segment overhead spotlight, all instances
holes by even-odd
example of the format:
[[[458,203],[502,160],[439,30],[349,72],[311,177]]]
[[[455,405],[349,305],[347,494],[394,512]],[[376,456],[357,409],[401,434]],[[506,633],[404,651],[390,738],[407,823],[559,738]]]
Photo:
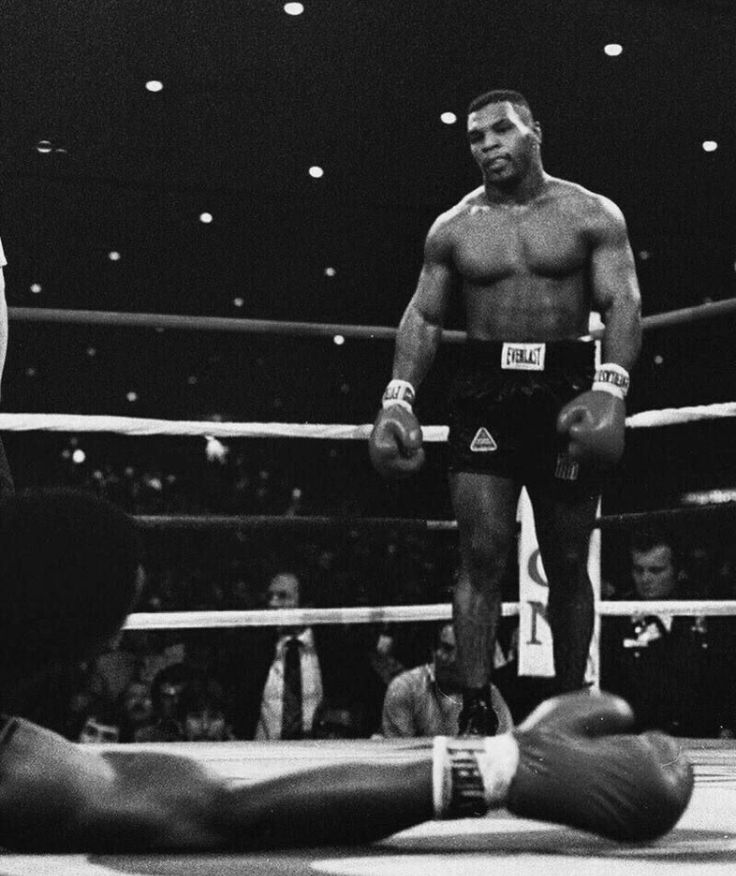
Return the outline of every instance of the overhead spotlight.
[[[607,56],[612,57],[616,57],[621,55],[623,51],[623,47],[619,44],[615,43],[611,43],[604,46],[604,51]]]
[[[72,460],[75,464],[82,464],[86,460],[86,456],[85,452],[81,449],[77,448],[78,449],[74,450],[71,456]]]
[[[707,140],[702,142],[702,149],[706,152],[715,152],[718,148],[718,142],[710,140]]]
[[[309,169],[309,175],[313,178],[319,178],[323,177],[324,173],[323,167],[315,166],[311,166]]]
[[[108,253],[108,259],[111,261],[115,262],[120,260],[122,255],[118,252],[116,251],[112,251]]]
[[[325,267],[324,272],[325,276],[330,277],[335,277],[337,272],[335,268],[333,267]]]
[[[664,361],[664,357],[660,354],[656,354],[653,358],[654,363],[657,365],[662,365]]]
[[[86,350],[86,354],[89,358],[93,358],[97,355],[97,351],[95,347],[90,346]]]
[[[642,250],[638,253],[640,260],[645,261],[649,260],[651,257],[651,253],[647,250]]]
[[[35,283],[34,283],[30,285],[30,292],[34,294],[38,294],[42,292],[42,288],[41,284]]]
[[[288,15],[292,16],[296,16],[301,15],[304,11],[304,5],[299,2],[287,2],[283,7],[284,12]]]
[[[244,304],[244,299],[241,297],[236,297],[233,301],[233,305],[238,308],[242,307]]]
[[[345,341],[345,337],[342,335],[338,334],[333,337],[333,341],[335,345],[339,346],[344,345]]]
[[[204,212],[200,214],[199,219],[203,224],[208,224],[212,223],[213,219],[213,215],[208,212]]]
[[[42,154],[49,154],[52,150],[52,146],[51,141],[43,139],[38,141],[36,145],[36,151]]]
[[[457,121],[457,116],[452,112],[443,112],[440,117],[441,120],[444,124],[449,125],[455,124]]]
[[[31,366],[31,367],[26,368],[25,372],[25,376],[31,378],[36,376],[37,372],[36,368]]]
[[[130,402],[133,403],[137,401],[138,400],[138,396],[137,392],[133,391],[129,391],[126,395],[126,399]]]
[[[150,80],[145,83],[145,87],[149,92],[156,93],[162,91],[164,86],[162,82],[158,80]]]

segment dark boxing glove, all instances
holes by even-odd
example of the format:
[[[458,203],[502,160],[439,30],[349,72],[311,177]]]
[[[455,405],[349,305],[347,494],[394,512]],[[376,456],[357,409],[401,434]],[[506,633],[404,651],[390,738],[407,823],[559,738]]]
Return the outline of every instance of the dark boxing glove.
[[[434,800],[437,817],[459,817],[482,814],[489,808],[504,806],[521,817],[556,822],[621,841],[647,841],[662,835],[674,826],[686,808],[693,790],[693,771],[677,740],[655,731],[635,736],[627,732],[634,722],[631,710],[623,700],[610,695],[581,692],[557,697],[542,704],[514,733],[483,739],[435,740],[433,767]]]
[[[624,400],[629,384],[629,376],[625,369],[615,364],[605,364],[597,371],[591,390],[576,397],[562,408],[557,419],[557,432],[569,438],[568,453],[573,459],[610,465],[617,463],[623,454],[625,426],[625,407]]]
[[[369,438],[369,452],[371,461],[376,471],[384,477],[391,479],[406,477],[418,471],[423,464],[425,455],[422,445],[422,433],[420,424],[413,412],[414,389],[407,381],[393,380],[388,384],[383,397],[383,406],[377,417]]]

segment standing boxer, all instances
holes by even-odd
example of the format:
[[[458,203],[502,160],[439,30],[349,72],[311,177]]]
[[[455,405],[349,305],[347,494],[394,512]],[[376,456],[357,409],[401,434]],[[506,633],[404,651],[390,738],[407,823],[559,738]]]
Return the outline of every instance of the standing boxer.
[[[454,595],[454,616],[459,662],[465,687],[460,733],[493,733],[495,720],[489,698],[489,686],[501,598],[501,583],[515,535],[515,516],[520,487],[526,485],[533,507],[539,545],[550,587],[548,609],[558,690],[571,691],[582,686],[594,617],[593,592],[586,570],[589,532],[597,509],[600,469],[619,460],[623,450],[626,391],[641,342],[640,296],[624,218],[614,203],[575,184],[546,174],[541,159],[542,132],[525,98],[515,91],[491,91],[470,103],[467,121],[470,150],[481,171],[483,183],[435,221],[427,235],[418,286],[399,324],[392,374],[369,443],[374,467],[390,478],[415,472],[423,462],[421,429],[412,409],[417,389],[435,357],[449,303],[459,293],[465,312],[468,339],[450,398],[450,489],[459,531],[461,569]],[[603,365],[595,372],[593,343],[576,340],[586,334],[591,310],[599,311],[604,322]]]
[[[168,851],[300,847],[368,842],[430,819],[479,815],[500,805],[521,816],[567,824],[619,840],[646,840],[663,834],[674,825],[686,807],[693,788],[693,770],[676,741],[660,733],[630,734],[632,715],[627,705],[615,696],[576,694],[546,702],[516,732],[483,739],[455,740],[437,736],[433,746],[404,763],[341,763],[236,787],[184,756],[136,749],[129,752],[75,744],[26,720],[0,713],[0,846],[17,851]],[[90,657],[119,627],[142,585],[133,523],[118,509],[85,493],[35,490],[0,504],[0,698],[24,679],[62,662]]]

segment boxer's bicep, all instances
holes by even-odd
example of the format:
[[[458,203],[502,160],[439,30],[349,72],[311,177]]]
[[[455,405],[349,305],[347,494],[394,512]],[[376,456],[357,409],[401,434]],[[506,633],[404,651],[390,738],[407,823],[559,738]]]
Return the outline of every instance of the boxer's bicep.
[[[446,229],[441,224],[435,223],[425,241],[423,262],[415,291],[408,309],[429,325],[441,327],[443,323],[453,292],[457,285],[457,274],[452,257],[452,250]]]
[[[618,362],[628,368],[634,364],[641,345],[641,299],[634,261],[624,218],[619,209],[610,202],[604,202],[600,213],[592,229],[592,245],[590,263],[591,297],[593,309],[600,313],[605,324],[604,343],[604,358],[608,361]]]

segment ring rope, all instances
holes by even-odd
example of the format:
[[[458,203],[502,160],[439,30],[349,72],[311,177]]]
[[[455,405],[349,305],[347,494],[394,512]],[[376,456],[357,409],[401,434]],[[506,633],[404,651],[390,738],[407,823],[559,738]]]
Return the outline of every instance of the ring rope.
[[[27,322],[39,322],[182,330],[214,331],[259,334],[275,334],[295,336],[333,336],[337,334],[352,338],[381,339],[393,340],[398,330],[394,327],[328,324],[182,315],[54,309],[48,308],[9,307],[8,312],[10,319]],[[736,311],[736,300],[734,298],[647,316],[641,321],[644,329],[656,329],[726,315]],[[445,329],[442,334],[443,342],[460,343],[467,339],[466,332]],[[602,329],[590,333],[589,337],[601,337]]]
[[[0,417],[0,431],[34,431],[112,433],[136,436],[194,436],[224,438],[292,438],[334,440],[368,440],[373,424],[333,424],[194,421],[98,415],[3,413]],[[730,418],[736,416],[736,401],[708,405],[647,411],[632,415],[625,420],[628,428],[650,428]],[[422,427],[424,442],[441,443],[447,440],[449,430],[447,426],[431,425]]]
[[[133,613],[128,617],[123,630],[212,629],[281,626],[307,626],[333,624],[380,624],[394,622],[413,622],[452,620],[452,605],[448,603],[434,604],[336,608],[265,609],[236,611],[194,611]],[[736,600],[686,600],[652,601],[600,601],[596,603],[596,612],[608,616],[628,616],[639,613],[676,616],[736,616]],[[505,617],[518,616],[519,602],[504,602],[501,614]]]
[[[236,530],[250,530],[263,528],[299,530],[360,528],[364,530],[380,530],[400,528],[405,531],[426,532],[457,531],[456,520],[414,518],[307,515],[225,515],[161,514],[157,515],[139,515],[134,518],[139,528],[147,530],[174,529],[192,531],[207,531],[215,529]],[[614,529],[629,528],[640,523],[662,522],[680,518],[691,519],[699,515],[713,516],[733,513],[736,509],[736,500],[726,502],[638,512],[628,512],[601,516],[595,520],[592,528],[610,531]]]

